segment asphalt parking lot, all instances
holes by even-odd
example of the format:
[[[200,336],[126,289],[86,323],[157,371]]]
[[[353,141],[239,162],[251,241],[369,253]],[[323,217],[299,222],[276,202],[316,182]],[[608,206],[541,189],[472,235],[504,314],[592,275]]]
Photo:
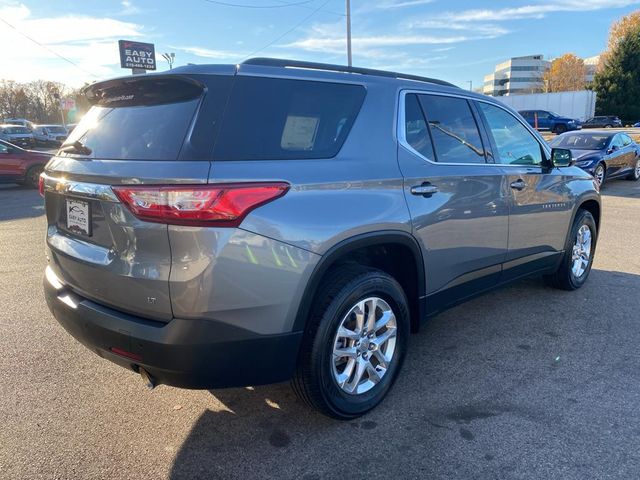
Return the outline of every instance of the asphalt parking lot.
[[[343,423],[324,418],[299,403],[287,384],[252,388],[211,391],[189,391],[161,386],[150,393],[137,375],[100,359],[66,334],[50,315],[40,289],[44,266],[43,241],[45,226],[41,199],[35,191],[17,187],[0,187],[0,479],[233,478],[305,478],[553,479],[636,478],[640,475],[640,253],[640,184],[616,180],[604,188],[604,219],[594,267],[588,285],[576,292],[561,292],[545,287],[540,279],[530,279],[486,295],[436,317],[411,341],[407,361],[395,388],[380,407],[361,419]]]

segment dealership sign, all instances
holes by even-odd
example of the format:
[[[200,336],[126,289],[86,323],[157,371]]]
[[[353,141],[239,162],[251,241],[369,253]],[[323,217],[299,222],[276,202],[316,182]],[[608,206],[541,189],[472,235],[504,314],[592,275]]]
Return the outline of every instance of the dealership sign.
[[[154,44],[131,41],[123,40],[119,40],[119,47],[121,66],[123,68],[133,69],[156,70],[155,48]]]

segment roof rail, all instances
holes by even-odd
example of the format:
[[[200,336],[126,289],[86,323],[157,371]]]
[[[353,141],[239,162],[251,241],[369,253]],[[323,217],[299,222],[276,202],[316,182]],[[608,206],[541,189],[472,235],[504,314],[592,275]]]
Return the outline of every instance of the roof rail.
[[[248,65],[253,65],[277,67],[287,67],[307,69],[353,73],[400,79],[404,79],[430,83],[440,85],[458,88],[457,86],[445,81],[431,78],[389,71],[339,65],[304,61],[258,57],[246,60],[241,64]]]

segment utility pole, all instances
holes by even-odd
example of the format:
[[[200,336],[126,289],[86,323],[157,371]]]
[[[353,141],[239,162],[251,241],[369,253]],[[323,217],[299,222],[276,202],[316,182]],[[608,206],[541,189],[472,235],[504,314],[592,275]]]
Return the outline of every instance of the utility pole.
[[[469,91],[472,91],[473,89],[473,84],[472,80],[470,80],[466,82],[469,83]]]
[[[347,41],[347,52],[348,66],[351,67],[352,65],[352,57],[351,34],[351,15],[350,0],[346,0],[346,19]]]

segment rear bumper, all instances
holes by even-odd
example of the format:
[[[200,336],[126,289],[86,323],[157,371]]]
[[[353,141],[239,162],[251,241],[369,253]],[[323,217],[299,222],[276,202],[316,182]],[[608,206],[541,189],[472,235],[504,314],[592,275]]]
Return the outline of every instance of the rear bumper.
[[[137,372],[141,367],[151,374],[157,382],[178,387],[201,389],[244,386],[279,382],[289,379],[294,370],[302,332],[295,332],[277,335],[262,335],[224,323],[208,320],[174,319],[167,323],[156,322],[129,315],[95,303],[80,296],[69,290],[60,283],[48,266],[44,281],[44,290],[47,303],[56,320],[76,339],[100,356],[124,367]],[[112,349],[131,353],[132,358],[113,353]]]

